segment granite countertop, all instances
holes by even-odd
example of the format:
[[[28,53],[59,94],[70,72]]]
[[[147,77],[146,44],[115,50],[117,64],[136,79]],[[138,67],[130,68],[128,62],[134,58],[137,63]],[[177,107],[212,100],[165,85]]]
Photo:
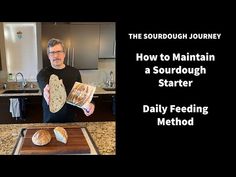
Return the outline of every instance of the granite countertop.
[[[114,94],[117,92],[115,91],[107,91],[100,87],[96,87],[95,94]]]
[[[33,127],[38,127],[47,125],[50,126],[54,126],[61,125],[59,126],[68,125],[78,125],[82,127],[86,127],[91,135],[101,155],[115,155],[116,153],[116,148],[115,143],[116,145],[115,133],[116,129],[115,128],[115,122],[76,122],[76,123],[54,124],[39,123],[29,124],[0,124],[0,155],[11,155],[13,151],[17,141],[17,139],[19,135],[22,128]]]

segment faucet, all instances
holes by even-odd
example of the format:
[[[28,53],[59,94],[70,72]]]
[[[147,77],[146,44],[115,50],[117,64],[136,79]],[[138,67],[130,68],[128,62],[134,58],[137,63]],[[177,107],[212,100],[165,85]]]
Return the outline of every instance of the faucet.
[[[108,87],[113,87],[114,83],[114,78],[113,71],[110,71],[110,76],[108,82]]]
[[[23,74],[20,72],[18,72],[15,77],[16,77],[16,83],[17,81],[17,77],[19,74],[22,78],[21,83],[21,89],[25,89],[24,88],[27,84],[25,79],[24,78]]]

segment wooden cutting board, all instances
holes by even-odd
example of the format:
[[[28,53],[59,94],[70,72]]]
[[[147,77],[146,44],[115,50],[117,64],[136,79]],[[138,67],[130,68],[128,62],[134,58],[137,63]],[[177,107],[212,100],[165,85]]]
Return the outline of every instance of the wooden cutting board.
[[[81,129],[82,128],[65,128],[68,134],[68,139],[67,144],[57,141],[53,131],[53,128],[48,128],[42,127],[44,128],[32,128],[26,129],[26,131],[21,148],[19,152],[19,154],[24,155],[44,155],[65,154],[88,154],[90,153],[90,149],[86,139]],[[51,142],[44,146],[37,146],[33,144],[32,139],[33,134],[40,129],[44,129],[49,131],[52,137]]]

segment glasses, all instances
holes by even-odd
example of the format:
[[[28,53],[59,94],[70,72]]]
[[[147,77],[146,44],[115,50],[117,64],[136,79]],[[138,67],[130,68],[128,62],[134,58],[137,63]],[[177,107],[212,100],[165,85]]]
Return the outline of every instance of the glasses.
[[[54,56],[56,54],[60,55],[64,54],[64,51],[52,51],[48,53],[50,56]]]

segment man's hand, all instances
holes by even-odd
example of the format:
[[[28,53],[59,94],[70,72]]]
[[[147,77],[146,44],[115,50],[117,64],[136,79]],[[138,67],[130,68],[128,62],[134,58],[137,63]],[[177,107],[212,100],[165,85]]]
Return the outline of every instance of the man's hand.
[[[84,113],[86,116],[90,116],[92,113],[93,115],[93,113],[95,109],[95,105],[91,103],[90,103],[83,108]]]
[[[47,103],[48,104],[49,104],[49,100],[50,96],[49,91],[49,85],[47,84],[44,89],[43,95],[45,100]]]

